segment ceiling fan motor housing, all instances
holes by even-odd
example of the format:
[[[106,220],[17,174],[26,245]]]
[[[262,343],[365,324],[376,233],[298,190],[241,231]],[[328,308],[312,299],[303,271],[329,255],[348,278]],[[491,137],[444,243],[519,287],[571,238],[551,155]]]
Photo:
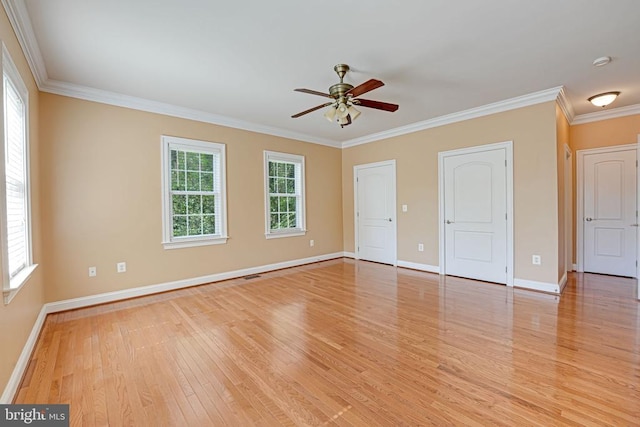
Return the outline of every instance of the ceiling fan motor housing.
[[[350,69],[348,65],[344,64],[337,64],[334,68],[334,70],[338,75],[340,79],[340,83],[334,84],[329,88],[329,92],[332,97],[337,100],[344,97],[346,93],[355,86],[343,82],[343,79],[346,73]]]
[[[338,83],[333,85],[329,88],[329,92],[332,97],[336,99],[338,99],[344,97],[346,93],[354,87],[350,84],[346,83]]]

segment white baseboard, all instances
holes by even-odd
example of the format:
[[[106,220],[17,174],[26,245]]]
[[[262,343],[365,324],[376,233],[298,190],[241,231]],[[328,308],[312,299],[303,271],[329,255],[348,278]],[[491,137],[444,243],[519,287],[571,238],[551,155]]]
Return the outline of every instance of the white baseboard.
[[[0,404],[11,404],[14,398],[24,374],[28,366],[31,355],[36,344],[47,314],[46,309],[46,305],[43,305],[37,318],[33,326],[30,334],[17,361],[13,371],[0,398]]]
[[[255,274],[313,263],[348,256],[343,251],[329,254],[294,260],[210,275],[164,283],[134,288],[48,303],[43,305],[20,355],[10,378],[0,399],[0,404],[8,404],[12,402],[27,368],[31,356],[44,323],[47,314],[85,307],[168,291]]]
[[[347,258],[356,259],[356,256],[354,252],[343,252],[343,256]]]
[[[528,289],[556,294],[560,294],[560,285],[554,283],[540,282],[529,280],[524,279],[514,278],[514,286],[520,288]]]
[[[417,270],[422,271],[439,274],[440,272],[439,266],[436,266],[424,264],[398,260],[397,262],[397,266],[400,267]]]
[[[286,268],[343,257],[343,251],[329,254],[294,260],[220,273],[158,284],[99,294],[54,302],[45,304],[47,307],[47,313],[53,313],[132,298],[175,290],[215,282]]]
[[[572,271],[576,271],[576,272],[578,271],[577,264],[572,264]]]
[[[559,282],[559,293],[561,294],[565,287],[567,283],[568,276],[566,275],[569,273],[565,272]]]

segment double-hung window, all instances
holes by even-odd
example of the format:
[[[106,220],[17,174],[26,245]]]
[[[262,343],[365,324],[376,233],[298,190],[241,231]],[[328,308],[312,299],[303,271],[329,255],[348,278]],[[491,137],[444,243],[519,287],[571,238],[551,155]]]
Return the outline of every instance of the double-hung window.
[[[28,279],[37,266],[32,263],[29,174],[28,114],[28,92],[5,46],[3,44],[2,60],[3,82],[2,90],[3,96],[3,114],[4,140],[1,165],[3,181],[0,185],[0,202],[3,214],[1,223],[3,280],[3,294],[5,303],[9,302]]]
[[[225,145],[223,144],[166,136],[162,136],[163,213],[163,244],[166,249],[226,243],[227,238],[225,167]]]
[[[266,238],[272,238],[305,235],[305,228],[304,165],[304,156],[268,151],[264,151],[265,189],[265,205],[266,209],[265,232]]]

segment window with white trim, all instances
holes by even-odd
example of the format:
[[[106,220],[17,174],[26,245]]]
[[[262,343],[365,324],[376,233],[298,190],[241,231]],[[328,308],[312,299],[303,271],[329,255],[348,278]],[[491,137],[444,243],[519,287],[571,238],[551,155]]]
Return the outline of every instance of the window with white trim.
[[[162,136],[163,221],[163,242],[165,249],[226,243],[227,239],[225,165],[225,145],[217,143],[167,136]]]
[[[4,142],[0,162],[2,181],[0,185],[0,202],[4,220],[1,221],[3,278],[3,294],[5,303],[9,302],[28,279],[37,266],[32,261],[29,170],[28,115],[28,91],[17,70],[5,46],[3,45],[2,60],[3,82],[2,88],[3,98],[3,112]]]
[[[304,156],[276,152],[264,151],[265,192],[265,232],[266,238],[297,236],[305,234],[305,213]]]

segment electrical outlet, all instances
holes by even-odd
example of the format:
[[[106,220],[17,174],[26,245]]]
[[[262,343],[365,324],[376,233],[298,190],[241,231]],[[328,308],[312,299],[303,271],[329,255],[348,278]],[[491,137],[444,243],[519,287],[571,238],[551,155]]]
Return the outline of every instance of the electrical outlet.
[[[97,276],[97,268],[95,267],[89,267],[88,273],[89,277],[93,277]]]
[[[423,252],[424,250],[424,245],[421,243],[419,243],[418,246],[418,250],[419,252]]]
[[[314,241],[312,238],[309,243],[310,245],[310,247],[314,247],[315,242]]]
[[[539,255],[533,255],[532,258],[532,264],[537,265],[541,265],[541,256]]]
[[[117,263],[117,272],[120,273],[126,272],[126,262],[121,262]]]
[[[407,212],[408,210],[408,206],[405,204],[403,204],[402,207],[402,212]]]

